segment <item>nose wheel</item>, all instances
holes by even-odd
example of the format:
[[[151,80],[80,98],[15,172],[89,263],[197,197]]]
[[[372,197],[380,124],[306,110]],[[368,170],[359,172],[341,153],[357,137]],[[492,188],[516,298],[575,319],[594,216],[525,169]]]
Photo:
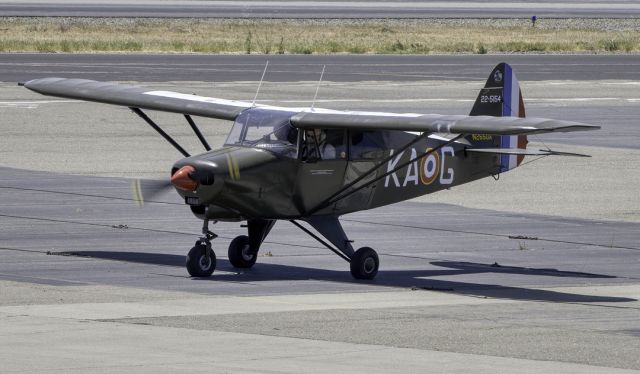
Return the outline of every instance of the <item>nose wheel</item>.
[[[188,252],[186,259],[186,266],[189,274],[194,277],[207,277],[211,276],[216,266],[216,258],[215,254],[211,248],[210,243],[206,245],[201,244],[199,240],[193,248]]]
[[[196,242],[194,247],[191,248],[186,257],[186,267],[189,274],[194,277],[207,277],[211,276],[215,269],[216,265],[216,256],[211,245],[211,240],[217,238],[216,234],[208,230],[208,220],[205,219],[203,227],[203,236]]]

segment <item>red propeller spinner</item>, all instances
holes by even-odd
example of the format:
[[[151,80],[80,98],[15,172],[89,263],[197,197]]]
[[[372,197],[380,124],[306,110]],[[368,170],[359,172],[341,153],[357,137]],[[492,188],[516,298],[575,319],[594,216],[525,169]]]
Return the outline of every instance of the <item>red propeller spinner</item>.
[[[187,191],[195,191],[199,185],[198,181],[192,178],[193,173],[195,172],[195,167],[188,165],[181,168],[177,171],[171,176],[171,184],[180,189]]]

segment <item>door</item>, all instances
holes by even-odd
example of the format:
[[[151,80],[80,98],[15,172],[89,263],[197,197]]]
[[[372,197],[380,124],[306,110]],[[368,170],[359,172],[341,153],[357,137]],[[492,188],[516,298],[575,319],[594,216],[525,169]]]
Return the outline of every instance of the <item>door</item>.
[[[302,132],[301,137],[299,157],[300,165],[296,190],[299,203],[304,211],[309,211],[330,197],[343,187],[345,172],[347,161],[346,131],[329,129],[309,129]]]

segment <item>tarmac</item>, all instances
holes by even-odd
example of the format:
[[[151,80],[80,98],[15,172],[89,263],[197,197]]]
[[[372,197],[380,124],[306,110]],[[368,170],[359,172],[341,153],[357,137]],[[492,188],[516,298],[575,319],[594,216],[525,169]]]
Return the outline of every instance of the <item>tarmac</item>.
[[[255,18],[268,19],[272,18],[295,19],[389,19],[470,18],[521,18],[528,20],[532,15],[551,18],[583,17],[588,18],[619,18],[636,17],[640,11],[640,6],[631,0],[620,0],[604,2],[577,0],[554,1],[548,0],[538,0],[534,2],[506,2],[474,0],[445,2],[432,0],[414,1],[305,1],[258,1],[254,0],[236,1],[205,0],[189,1],[163,0],[139,0],[134,3],[123,0],[83,0],[79,1],[43,0],[5,0],[0,6],[0,14],[7,16],[35,17],[39,16],[78,17],[144,17],[169,18],[173,17],[194,18],[200,17],[215,18]]]
[[[528,114],[602,124],[603,131],[533,138],[540,147],[591,154],[592,158],[545,158],[501,176],[399,204],[345,216],[342,223],[356,246],[373,246],[381,256],[379,277],[368,283],[351,279],[348,264],[287,222],[278,223],[264,245],[255,268],[239,272],[226,261],[226,245],[245,230],[236,223],[215,224],[218,269],[209,280],[188,278],[183,257],[198,236],[200,223],[171,191],[140,208],[131,201],[130,178],[164,178],[179,154],[126,109],[39,96],[8,82],[0,87],[0,305],[0,372],[225,372],[352,372],[607,373],[640,371],[640,276],[640,198],[637,192],[640,154],[636,143],[637,82],[620,80],[565,81],[554,79],[521,82]],[[433,80],[409,82],[382,81],[324,82],[316,106],[344,109],[364,109],[466,113],[482,83],[478,81]],[[256,81],[201,82],[140,82],[151,87],[240,99],[254,96]],[[317,83],[309,81],[266,83],[261,89],[261,102],[300,106],[310,102]],[[152,114],[189,151],[202,148],[178,115]],[[225,122],[196,119],[212,144],[221,145],[230,126]]]

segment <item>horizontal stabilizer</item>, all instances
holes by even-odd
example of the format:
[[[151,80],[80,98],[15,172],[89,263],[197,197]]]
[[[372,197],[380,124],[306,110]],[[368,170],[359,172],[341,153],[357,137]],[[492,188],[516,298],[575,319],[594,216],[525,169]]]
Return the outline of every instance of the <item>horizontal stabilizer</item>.
[[[550,150],[541,150],[543,149],[536,150],[532,149],[512,148],[467,148],[465,152],[480,153],[505,154],[512,155],[520,155],[527,156],[525,155],[537,156],[558,155],[565,156],[588,157],[592,157],[589,155],[580,154],[576,153],[562,152]]]

